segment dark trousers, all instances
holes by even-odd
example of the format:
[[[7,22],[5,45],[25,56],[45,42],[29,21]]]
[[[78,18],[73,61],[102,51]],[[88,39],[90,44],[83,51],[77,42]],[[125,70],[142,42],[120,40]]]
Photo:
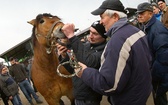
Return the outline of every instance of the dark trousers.
[[[14,104],[12,105],[22,105],[21,99],[20,98],[18,94],[17,93],[14,97],[13,95],[13,99],[10,101]]]
[[[158,95],[156,94],[158,90],[159,85],[160,87],[160,82],[156,81],[158,82],[154,81],[152,82],[153,88],[153,92],[154,104],[157,105],[168,105],[167,97],[166,93],[164,93],[160,95]]]
[[[156,98],[154,100],[155,105],[168,105],[167,102],[167,98],[166,93],[160,96],[156,96]]]
[[[38,92],[36,88],[32,79],[31,79],[33,87],[35,92]]]
[[[32,103],[32,97],[31,99],[30,94],[31,94],[36,101],[38,99],[38,97],[31,86],[32,85],[28,82],[29,81],[25,79],[25,80],[19,83],[19,86],[21,90],[29,102],[30,103]]]
[[[2,92],[0,93],[1,95],[1,97],[3,101],[4,105],[9,105],[8,102],[8,97]]]
[[[79,100],[75,99],[75,105],[100,105],[100,101],[96,101],[92,100],[94,101],[86,100]]]

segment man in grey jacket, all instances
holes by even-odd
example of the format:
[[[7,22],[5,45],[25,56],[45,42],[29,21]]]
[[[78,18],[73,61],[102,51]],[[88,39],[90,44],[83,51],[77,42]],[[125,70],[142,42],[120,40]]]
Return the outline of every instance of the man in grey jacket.
[[[18,92],[19,90],[18,86],[14,80],[9,74],[8,72],[8,68],[2,64],[0,64],[0,87],[4,93],[13,104],[14,105],[22,105],[22,103],[19,96]]]
[[[71,48],[75,54],[76,57],[78,61],[85,63],[87,66],[92,67],[98,69],[100,66],[100,61],[101,55],[103,51],[106,44],[106,40],[107,36],[104,35],[105,31],[105,29],[103,25],[98,21],[95,21],[91,26],[89,29],[90,30],[90,34],[88,36],[89,41],[85,43],[82,42],[81,39],[74,35],[74,31],[72,29],[71,31],[73,32],[72,37],[69,37]],[[96,92],[84,83],[81,79],[76,76],[74,76],[73,78],[72,76],[73,86],[73,91],[75,99],[75,105],[100,105],[100,101],[102,100],[102,95]],[[59,53],[61,52],[66,52],[67,48],[64,47],[66,46],[62,46],[57,44],[57,46]],[[74,73],[74,69],[70,66],[65,66],[68,72],[69,71],[70,73]],[[61,56],[63,57],[63,59],[60,59],[62,63],[70,59],[69,58],[68,56],[65,57]],[[70,26],[72,25],[71,23]],[[63,55],[62,53],[60,54]]]

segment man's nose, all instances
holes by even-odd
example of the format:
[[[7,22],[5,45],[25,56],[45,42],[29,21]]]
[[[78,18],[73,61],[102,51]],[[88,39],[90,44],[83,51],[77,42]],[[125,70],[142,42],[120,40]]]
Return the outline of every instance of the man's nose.
[[[91,38],[93,38],[93,33],[92,33],[88,36]]]

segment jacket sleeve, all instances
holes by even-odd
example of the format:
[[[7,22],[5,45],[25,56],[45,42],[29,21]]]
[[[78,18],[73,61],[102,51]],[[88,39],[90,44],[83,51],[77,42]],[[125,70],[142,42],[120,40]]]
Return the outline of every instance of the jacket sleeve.
[[[0,87],[5,95],[9,97],[10,95],[11,97],[11,94],[8,89],[5,82],[0,75]]]
[[[110,95],[116,92],[120,91],[124,90],[123,89],[126,85],[128,83],[131,72],[130,73],[129,65],[127,61],[127,59],[125,59],[123,55],[125,55],[127,52],[122,51],[120,56],[120,49],[122,46],[122,42],[116,41],[115,39],[111,40],[108,42],[107,47],[106,46],[105,51],[102,56],[105,59],[102,59],[102,64],[98,72],[96,69],[90,68],[86,68],[83,73],[81,78],[86,84],[93,88],[93,89],[101,94],[108,95]],[[118,61],[119,57],[123,58],[122,61],[123,62]],[[120,73],[115,73],[118,71]],[[123,70],[124,72],[124,73],[122,72]],[[122,79],[121,77],[122,74]],[[118,85],[119,84],[121,85]]]
[[[9,67],[9,74],[15,79],[12,69],[12,67]]]
[[[21,70],[25,76],[27,79],[28,77],[28,75],[25,68],[20,64],[19,65],[19,66]]]
[[[155,51],[154,54],[155,52],[154,56],[155,56],[157,61],[162,64],[165,65],[167,65],[168,67],[168,30],[164,29],[166,30],[160,30],[160,33],[159,31],[155,33],[155,37],[153,41],[153,46]]]

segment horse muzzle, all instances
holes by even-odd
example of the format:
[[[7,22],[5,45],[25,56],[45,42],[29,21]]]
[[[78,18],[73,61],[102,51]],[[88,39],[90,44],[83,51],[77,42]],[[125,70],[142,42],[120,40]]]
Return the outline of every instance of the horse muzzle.
[[[63,27],[58,27],[57,29],[53,31],[54,38],[55,37],[61,39],[66,38],[65,34],[61,31],[61,28]]]

